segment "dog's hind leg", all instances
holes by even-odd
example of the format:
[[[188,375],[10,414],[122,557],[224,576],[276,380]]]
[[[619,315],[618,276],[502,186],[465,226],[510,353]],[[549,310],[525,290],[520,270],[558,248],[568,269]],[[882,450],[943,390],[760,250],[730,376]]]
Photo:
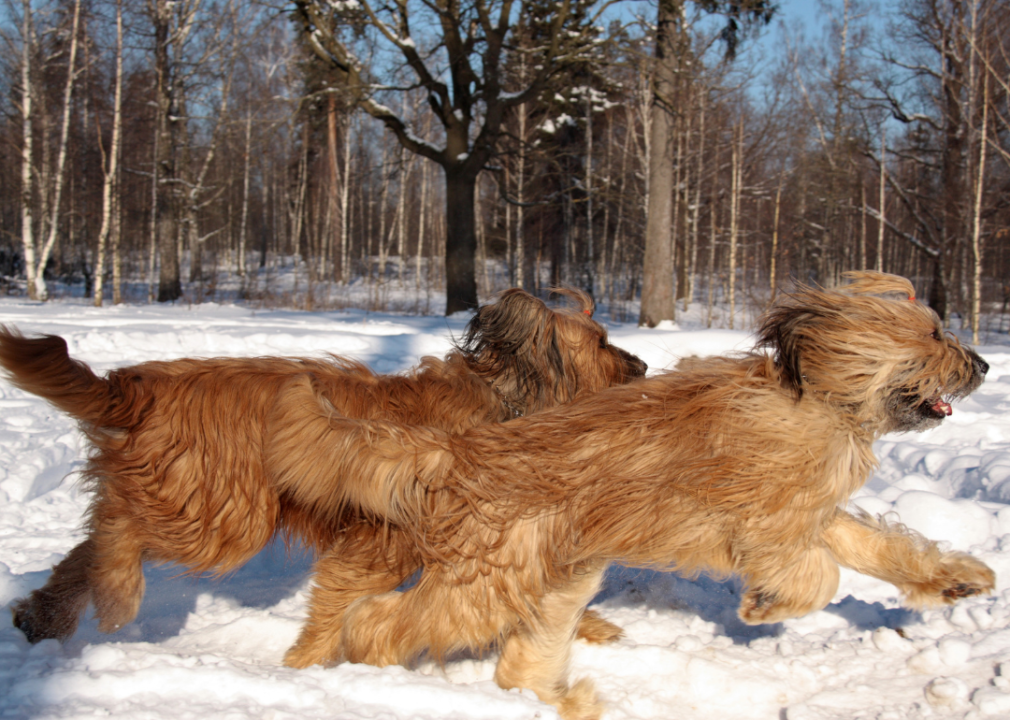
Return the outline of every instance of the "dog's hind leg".
[[[111,633],[133,620],[139,608],[144,592],[142,552],[125,513],[116,514],[102,511],[107,502],[100,500],[92,510],[93,526],[89,538],[77,546],[55,567],[45,586],[13,605],[13,622],[32,643],[51,638],[65,640],[75,632],[81,615],[90,601],[94,606],[100,632]]]
[[[569,583],[546,594],[534,609],[531,617],[517,627],[505,642],[495,673],[496,681],[501,688],[531,688],[541,700],[557,707],[560,715],[567,720],[591,720],[599,717],[603,710],[590,681],[583,679],[570,686],[568,679],[571,645],[576,636],[585,606],[598,591],[603,573],[603,565],[577,571]]]
[[[452,654],[464,650],[483,651],[518,624],[519,617],[507,604],[497,579],[475,571],[473,581],[461,582],[453,568],[430,567],[425,569],[417,584],[405,592],[393,592],[359,599],[348,608],[341,637],[341,651],[345,660],[382,666],[408,663],[426,651],[434,658],[443,660]]]
[[[144,549],[132,530],[129,518],[121,514],[99,519],[91,536],[94,547],[93,557],[88,572],[88,580],[91,590],[91,598],[99,624],[99,630],[104,633],[115,632],[135,618],[143,598],[145,587],[143,568]]]
[[[996,576],[989,567],[966,553],[941,551],[936,544],[899,525],[891,525],[871,518],[864,514],[857,517],[839,510],[833,521],[824,532],[824,542],[840,564],[862,573],[890,582],[900,589],[908,605],[918,608],[951,604],[961,597],[992,592]]]
[[[94,555],[94,542],[89,538],[72,549],[64,559],[53,568],[52,575],[42,588],[32,591],[29,596],[19,600],[12,606],[13,624],[24,633],[29,642],[34,643],[47,639],[64,640],[75,633],[80,617],[92,597],[87,574]]]
[[[347,609],[358,598],[390,592],[421,565],[413,547],[400,532],[366,525],[357,525],[339,536],[336,542],[314,566],[314,582],[309,603],[309,617],[296,642],[286,653],[283,663],[289,667],[302,668],[317,664],[326,664],[339,661],[341,634]]]

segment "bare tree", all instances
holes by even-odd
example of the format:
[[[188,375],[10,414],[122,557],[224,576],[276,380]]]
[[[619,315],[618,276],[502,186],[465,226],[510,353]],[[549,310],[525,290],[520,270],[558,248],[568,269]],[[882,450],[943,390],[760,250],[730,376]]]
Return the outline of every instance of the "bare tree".
[[[573,0],[562,0],[549,6],[529,1],[517,4],[510,0],[478,0],[464,4],[451,0],[434,4],[402,2],[378,7],[369,2],[329,3],[318,0],[295,0],[296,15],[310,48],[338,71],[342,84],[364,111],[384,124],[407,150],[432,160],[444,169],[446,206],[446,314],[472,308],[477,304],[475,265],[477,242],[474,196],[478,176],[495,153],[503,121],[513,108],[537,98],[553,77],[593,47],[596,16],[587,16],[588,6]],[[375,63],[367,63],[363,52],[354,50],[354,30],[374,44],[374,53],[396,52],[415,79],[412,85],[425,88],[429,105],[441,126],[441,139],[421,139],[411,131],[405,119],[375,98],[382,84],[374,79],[380,71]],[[539,25],[539,45],[518,51],[527,54],[532,71],[523,87],[505,88],[503,72],[509,39],[517,25]],[[420,48],[410,29],[422,25],[438,32],[430,47]]]

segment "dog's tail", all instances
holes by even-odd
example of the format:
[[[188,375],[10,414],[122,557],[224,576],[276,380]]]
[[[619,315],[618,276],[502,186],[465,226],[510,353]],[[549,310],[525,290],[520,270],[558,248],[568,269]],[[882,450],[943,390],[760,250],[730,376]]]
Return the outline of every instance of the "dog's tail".
[[[43,398],[76,419],[91,424],[100,425],[113,398],[114,388],[110,382],[96,375],[87,365],[70,357],[65,340],[59,336],[47,335],[29,339],[14,329],[0,325],[0,364],[14,386]]]

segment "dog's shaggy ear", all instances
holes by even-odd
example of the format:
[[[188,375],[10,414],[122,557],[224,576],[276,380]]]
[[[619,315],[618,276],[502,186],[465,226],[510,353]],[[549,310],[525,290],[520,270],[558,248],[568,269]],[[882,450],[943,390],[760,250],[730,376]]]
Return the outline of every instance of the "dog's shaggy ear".
[[[540,398],[553,391],[553,387],[565,374],[565,366],[555,329],[554,314],[543,301],[518,288],[513,288],[502,293],[496,302],[481,307],[471,320],[457,348],[466,357],[467,363],[475,373],[486,378],[495,378],[498,386],[516,403],[522,403],[515,410],[523,412],[538,405]]]
[[[803,301],[802,297],[811,293],[810,289],[804,288],[795,295],[787,296],[775,304],[765,315],[759,330],[756,347],[771,349],[780,372],[780,379],[783,387],[798,399],[802,398],[804,381],[803,354],[816,335],[816,326],[830,314],[830,310],[822,305]]]
[[[518,288],[513,288],[502,293],[496,302],[481,306],[468,324],[463,337],[456,347],[470,358],[487,357],[503,358],[517,354],[520,349],[532,342],[536,343],[543,335],[551,312],[541,300]]]

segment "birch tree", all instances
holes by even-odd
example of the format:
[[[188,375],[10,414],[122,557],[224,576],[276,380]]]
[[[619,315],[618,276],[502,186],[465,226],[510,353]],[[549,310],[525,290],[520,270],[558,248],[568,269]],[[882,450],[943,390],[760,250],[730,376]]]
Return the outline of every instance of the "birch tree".
[[[123,63],[123,31],[122,0],[116,0],[116,32],[115,83],[113,107],[113,122],[112,133],[108,155],[108,166],[104,173],[102,196],[101,225],[99,232],[95,263],[94,305],[101,308],[103,302],[106,248],[112,235],[114,266],[117,270],[120,266],[118,259],[119,247],[118,200],[113,193],[118,192],[119,180],[119,158],[121,150]],[[114,272],[114,301],[119,302],[119,272]]]
[[[43,173],[50,181],[40,183],[38,190],[43,196],[42,223],[38,240],[34,236],[33,190],[34,186],[33,123],[34,119],[33,98],[37,73],[33,72],[33,57],[37,43],[32,20],[33,11],[29,0],[23,0],[22,111],[24,125],[22,157],[22,240],[25,256],[26,275],[29,297],[36,300],[47,300],[48,293],[44,272],[59,237],[69,135],[73,107],[72,97],[76,79],[80,70],[77,66],[77,56],[81,0],[75,0],[73,6],[60,127],[55,168],[50,172],[47,161],[43,159]],[[42,147],[48,155],[49,145]]]

